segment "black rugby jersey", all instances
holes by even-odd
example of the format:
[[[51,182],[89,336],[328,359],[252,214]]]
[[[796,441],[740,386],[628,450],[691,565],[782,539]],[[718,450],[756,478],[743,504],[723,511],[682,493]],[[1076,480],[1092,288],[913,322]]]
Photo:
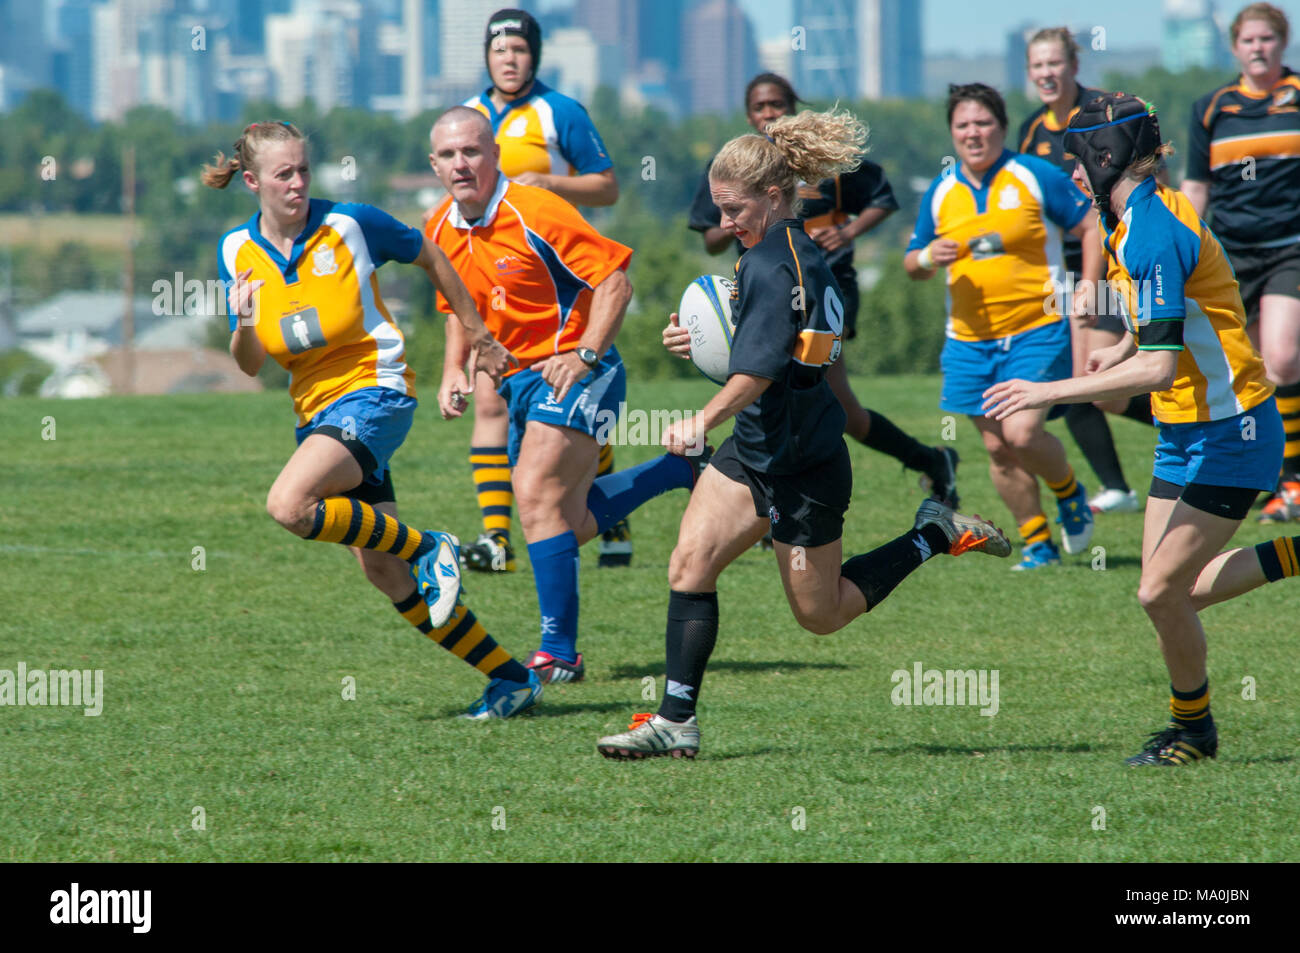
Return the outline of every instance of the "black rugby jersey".
[[[759,242],[747,251],[736,264],[736,289],[731,308],[736,323],[728,374],[740,373],[774,381],[755,401],[736,414],[733,433],[738,458],[750,467],[768,474],[791,474],[828,461],[841,449],[846,416],[825,378],[828,366],[839,356],[843,326],[843,307],[838,284],[814,242],[807,236],[799,220],[791,218],[774,223]]]
[[[1247,90],[1239,78],[1195,102],[1191,119],[1186,178],[1209,183],[1209,212],[1215,234],[1226,247],[1275,246],[1300,241],[1300,76],[1284,67],[1283,76],[1270,92],[1257,93]]]
[[[1048,106],[1044,105],[1022,123],[1019,133],[1019,152],[1049,161],[1068,175],[1073,174],[1076,156],[1064,150],[1065,126],[1057,127]],[[1077,278],[1082,266],[1081,238],[1066,232],[1063,243],[1067,269],[1075,273]],[[1075,100],[1068,115],[1066,126],[1086,102],[1103,95],[1102,91],[1078,86]]]
[[[802,203],[799,215],[807,229],[847,223],[850,215],[859,215],[870,207],[897,210],[899,206],[882,168],[877,164],[864,160],[857,170],[826,179],[814,187],[801,183],[797,194]],[[711,161],[699,183],[690,209],[688,227],[701,232],[721,224],[721,212],[711,198],[708,173]],[[845,246],[830,253],[822,252],[827,264],[837,276],[844,274],[856,277],[853,267],[853,242],[848,242]],[[744,252],[743,244],[736,241],[737,255]]]

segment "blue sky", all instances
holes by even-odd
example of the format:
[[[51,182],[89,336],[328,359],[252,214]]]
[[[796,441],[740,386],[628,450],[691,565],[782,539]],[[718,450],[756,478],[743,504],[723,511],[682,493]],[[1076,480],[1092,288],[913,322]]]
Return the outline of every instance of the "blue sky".
[[[1069,24],[1078,27],[1105,27],[1108,45],[1113,48],[1151,47],[1160,45],[1162,3],[1158,0],[1069,0],[924,0],[923,32],[926,53],[958,51],[970,54],[1002,53],[1005,33],[1026,21],[1035,25]],[[753,20],[761,39],[788,34],[792,5],[788,0],[738,0]],[[1300,0],[1271,0],[1286,13],[1292,25],[1293,41],[1300,32]],[[1215,7],[1229,21],[1246,1],[1227,3],[1220,0]]]

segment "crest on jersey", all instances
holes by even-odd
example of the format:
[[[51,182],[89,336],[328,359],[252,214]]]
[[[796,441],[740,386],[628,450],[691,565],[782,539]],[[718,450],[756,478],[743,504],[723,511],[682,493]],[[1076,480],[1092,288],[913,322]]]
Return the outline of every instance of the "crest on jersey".
[[[312,273],[318,277],[333,274],[339,269],[335,260],[333,248],[325,244],[321,244],[313,251],[313,264]]]
[[[1020,193],[1018,188],[1012,184],[1008,184],[999,192],[998,208],[1001,210],[1011,210],[1019,208],[1021,204]]]
[[[527,117],[523,116],[519,116],[508,125],[505,130],[504,135],[508,137],[522,137],[526,134],[528,125]]]
[[[1297,101],[1297,91],[1295,87],[1288,86],[1275,92],[1273,99],[1273,105],[1279,107],[1283,106],[1294,105]]]
[[[987,259],[1005,253],[1005,247],[1001,236],[996,233],[990,233],[973,238],[969,244],[970,253],[973,260]]]

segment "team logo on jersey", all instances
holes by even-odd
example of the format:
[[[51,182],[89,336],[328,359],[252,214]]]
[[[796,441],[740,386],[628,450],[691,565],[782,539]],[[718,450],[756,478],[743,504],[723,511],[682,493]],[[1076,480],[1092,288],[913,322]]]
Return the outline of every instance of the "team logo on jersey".
[[[1013,210],[1020,207],[1021,201],[1019,189],[1014,184],[1008,184],[1000,191],[998,205],[999,210]]]
[[[1276,108],[1295,104],[1297,100],[1297,91],[1295,87],[1289,86],[1275,92],[1273,99],[1273,104]]]
[[[780,514],[775,505],[769,506],[769,517],[771,525],[775,525],[779,522]]]
[[[516,138],[526,136],[528,125],[527,117],[521,115],[511,122],[505,129],[504,134],[507,137],[512,137]]]
[[[326,344],[317,310],[314,306],[298,312],[284,315],[279,322],[282,337],[290,353],[297,354]]]
[[[979,236],[971,241],[969,246],[972,259],[977,260],[987,259],[1005,253],[1004,243],[1000,235],[995,232]]]
[[[509,255],[496,259],[495,264],[499,276],[509,275],[523,272],[525,269],[522,260],[515,256]]]
[[[312,273],[317,277],[333,274],[339,269],[335,259],[333,249],[330,245],[321,244],[313,251],[313,264]]]

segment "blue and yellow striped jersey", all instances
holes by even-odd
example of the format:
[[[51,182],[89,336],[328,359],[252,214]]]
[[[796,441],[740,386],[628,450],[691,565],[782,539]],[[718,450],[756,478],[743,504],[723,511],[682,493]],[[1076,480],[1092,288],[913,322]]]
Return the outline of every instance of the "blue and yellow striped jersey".
[[[954,239],[959,244],[959,258],[947,268],[948,337],[965,341],[995,340],[1062,320],[1052,305],[1064,276],[1062,235],[1085,219],[1091,204],[1070,178],[1046,161],[1005,150],[976,187],[956,166],[936,177],[922,199],[917,223],[907,250],[923,248],[936,238]]]
[[[482,112],[491,121],[496,142],[501,150],[499,166],[509,178],[530,171],[547,174],[568,175],[600,172],[613,167],[604,145],[584,107],[576,101],[555,91],[539,81],[535,81],[528,94],[510,102],[499,113],[490,99],[490,89],[462,104]]]
[[[1138,348],[1179,350],[1176,380],[1168,390],[1152,393],[1153,413],[1163,423],[1207,422],[1236,416],[1260,404],[1273,393],[1273,385],[1266,379],[1263,364],[1246,334],[1244,308],[1233,270],[1216,236],[1197,216],[1188,199],[1180,192],[1158,185],[1153,177],[1145,179],[1129,196],[1123,217],[1112,233],[1102,224],[1103,246],[1108,256],[1108,281],[1123,305],[1125,326],[1135,334]]]
[[[387,260],[410,262],[418,258],[424,242],[421,233],[372,206],[311,199],[307,223],[286,260],[259,232],[260,213],[223,235],[219,244],[219,275],[228,284],[235,275],[252,268],[251,280],[266,282],[254,295],[255,331],[267,353],[291,373],[290,390],[300,425],[341,396],[364,387],[381,386],[414,397],[414,374],[404,362],[404,338],[381,300],[376,271]],[[237,315],[229,315],[230,331],[235,331]]]

